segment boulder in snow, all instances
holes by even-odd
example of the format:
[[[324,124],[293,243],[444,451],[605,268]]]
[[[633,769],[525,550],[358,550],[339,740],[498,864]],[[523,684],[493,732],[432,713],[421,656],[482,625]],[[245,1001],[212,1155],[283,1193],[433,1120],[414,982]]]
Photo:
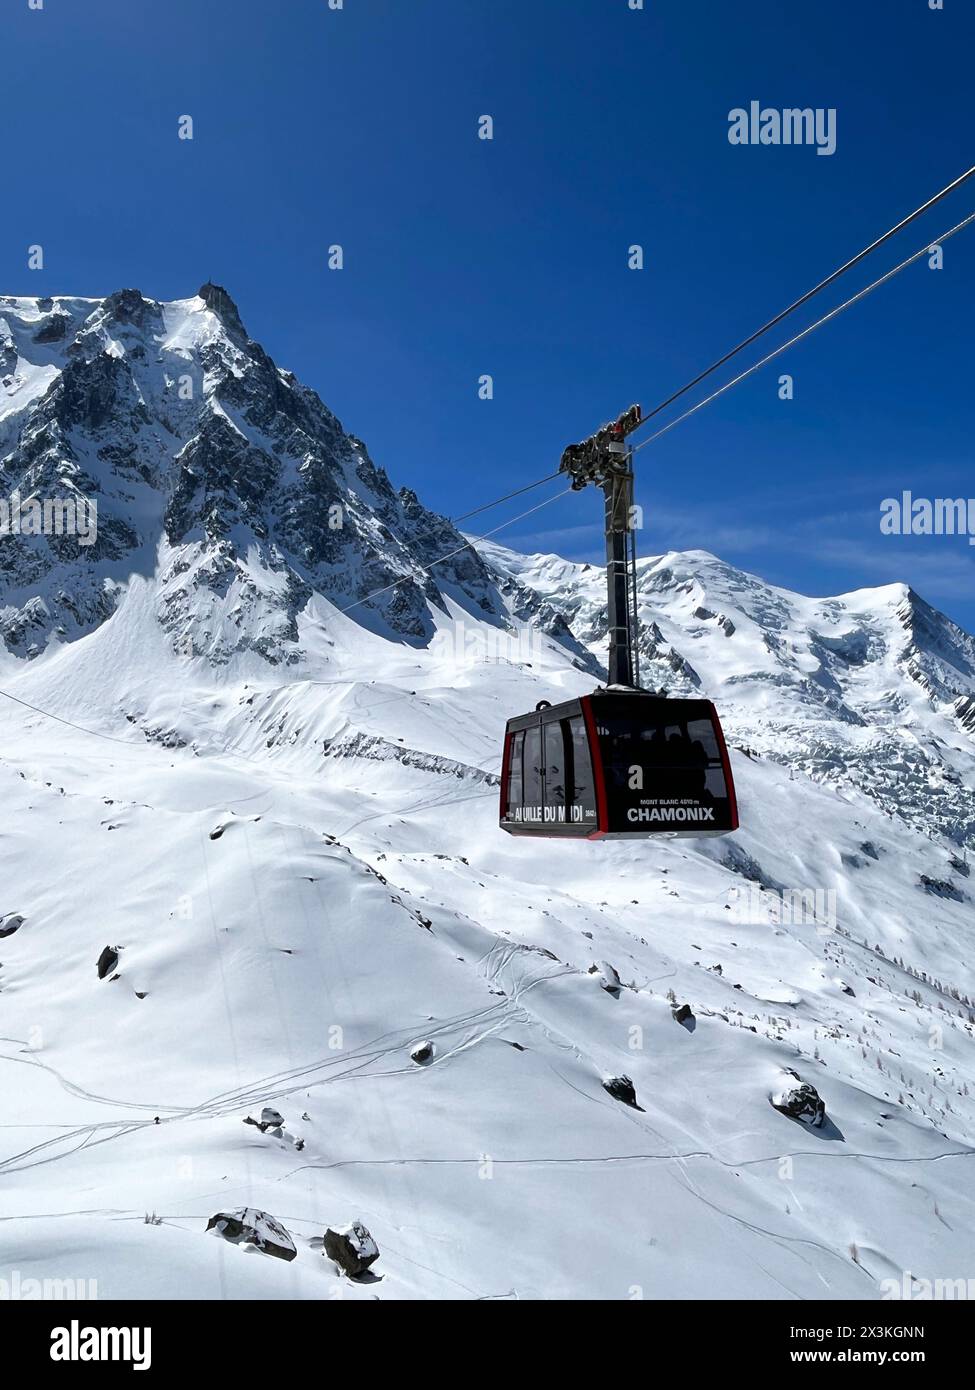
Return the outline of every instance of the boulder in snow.
[[[789,1071],[785,1083],[769,1098],[774,1108],[794,1119],[800,1120],[814,1127],[820,1127],[824,1122],[826,1110],[825,1104],[814,1087],[810,1083],[802,1082],[796,1073]]]
[[[681,1024],[693,1019],[694,1017],[692,1010],[689,1004],[686,1003],[673,1007],[672,1014],[674,1020]]]
[[[118,963],[118,948],[106,946],[101,953],[97,962],[98,979],[104,979],[114,971]]]
[[[608,961],[597,961],[590,969],[588,973],[596,975],[602,988],[616,998],[619,994],[623,984],[615,968]]]
[[[222,1212],[210,1217],[206,1230],[214,1229],[226,1240],[235,1244],[251,1244],[264,1253],[286,1261],[295,1260],[297,1252],[291,1236],[279,1221],[268,1213],[254,1208],[242,1208],[229,1213]]]
[[[0,918],[0,938],[8,937],[18,930],[24,923],[24,917],[16,913],[8,913]]]
[[[415,1045],[410,1052],[411,1059],[418,1065],[425,1065],[432,1061],[436,1052],[435,1044],[431,1041],[427,1040]]]
[[[965,901],[965,894],[949,881],[938,879],[922,873],[919,877],[919,882],[929,894],[942,898],[960,902]]]
[[[256,1120],[249,1116],[245,1117],[243,1123],[258,1127],[263,1134],[269,1129],[281,1128],[285,1122],[283,1116],[274,1108],[267,1106],[261,1110],[260,1120]]]
[[[367,1228],[357,1220],[337,1230],[328,1227],[324,1236],[324,1251],[348,1276],[355,1277],[365,1272],[379,1257],[378,1247]]]
[[[637,1110],[643,1111],[643,1107],[639,1106],[636,1099],[635,1089],[632,1080],[626,1076],[609,1077],[601,1082],[603,1087],[612,1097]]]

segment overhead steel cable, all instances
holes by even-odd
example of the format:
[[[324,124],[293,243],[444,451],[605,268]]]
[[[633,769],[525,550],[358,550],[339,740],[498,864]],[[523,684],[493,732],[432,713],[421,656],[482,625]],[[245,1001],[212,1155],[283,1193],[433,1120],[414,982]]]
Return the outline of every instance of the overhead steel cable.
[[[131,741],[120,739],[80,725],[44,710],[5,691],[0,689],[0,696],[12,701],[35,713],[39,714],[75,730],[130,748],[143,746]]]
[[[455,517],[440,517],[450,525],[456,527],[458,523],[496,507],[504,502],[534,489],[547,482],[556,480],[562,476],[561,469],[544,476],[533,482],[501,496],[493,501],[483,504],[468,512]],[[432,537],[433,532],[426,532],[426,536]],[[421,533],[420,540],[425,539]],[[394,539],[401,540],[400,536]]]
[[[487,510],[492,509],[503,502],[520,495],[560,476],[559,470],[534,482],[509,493],[492,502],[485,504],[457,517],[450,518],[451,523],[455,525],[459,522],[479,514]]]
[[[722,386],[633,447],[634,453],[654,441],[705,406],[748,377],[779,355],[805,338],[818,328],[864,298],[906,268],[930,252],[932,246],[946,241],[975,220],[974,212],[933,241],[928,243],[866,287],[807,327]]]
[[[880,236],[791,304],[650,411],[644,414],[635,429],[639,428],[771,329],[856,265],[961,185],[975,173],[975,164]]]
[[[338,609],[338,613],[346,613],[357,607],[411,579],[417,574],[429,573],[431,569],[467,549],[472,549],[478,544],[539,510],[569,493],[572,489],[566,488],[554,494],[535,506],[508,520],[479,537],[474,537],[436,559],[405,574],[390,583],[367,594],[353,603]]]

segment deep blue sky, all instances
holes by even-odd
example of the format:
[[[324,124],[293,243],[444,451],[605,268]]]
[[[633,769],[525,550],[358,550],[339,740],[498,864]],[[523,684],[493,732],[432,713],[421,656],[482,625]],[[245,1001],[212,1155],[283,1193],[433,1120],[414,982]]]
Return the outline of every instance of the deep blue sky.
[[[428,504],[453,515],[556,468],[562,448],[636,400],[653,404],[975,160],[971,73],[975,6],[960,0],[932,13],[926,0],[654,0],[634,14],[625,0],[347,0],[337,13],[323,0],[46,0],[42,12],[4,0],[0,17],[5,106],[0,291],[100,295],[129,284],[158,299],[190,295],[208,276],[229,288],[252,335],[317,390],[397,482],[414,486]],[[882,539],[878,504],[892,492],[975,497],[972,319],[975,225],[947,244],[943,271],[917,266],[639,455],[639,496],[648,516],[641,551],[700,545],[788,587],[823,594],[902,579],[975,630],[975,549],[959,538]],[[836,107],[838,146],[829,158],[808,147],[732,147],[727,113],[755,99],[770,107]],[[592,491],[557,502],[498,538],[583,559],[600,555],[599,497]],[[975,180],[841,284],[847,294],[975,208]],[[473,522],[485,530],[541,498],[541,491]],[[476,139],[476,118],[490,112],[497,126],[492,144]],[[779,372],[795,375],[796,400],[777,399]],[[45,246],[45,271],[26,270],[27,246]],[[327,246],[344,245],[346,269],[328,272]],[[627,270],[629,244],[645,246],[646,270]],[[479,374],[495,376],[495,400],[477,400]],[[177,120],[192,114],[196,139],[178,141]]]

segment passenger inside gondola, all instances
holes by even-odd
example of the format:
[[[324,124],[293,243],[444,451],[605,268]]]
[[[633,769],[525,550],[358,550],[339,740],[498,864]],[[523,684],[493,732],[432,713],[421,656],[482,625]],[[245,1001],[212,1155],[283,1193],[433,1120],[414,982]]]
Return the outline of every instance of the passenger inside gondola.
[[[642,791],[662,800],[689,800],[710,803],[715,799],[707,786],[709,759],[705,746],[699,738],[692,738],[683,726],[668,726],[641,730],[638,734],[629,728],[613,731],[607,742],[607,771],[609,784],[615,788],[634,790],[631,784],[632,770],[638,766],[642,771]]]
[[[677,833],[725,833],[737,827],[736,810],[713,709],[705,701],[615,700],[593,697],[594,710],[539,711],[538,722],[510,733],[509,770],[502,821],[512,833],[591,834],[595,830],[602,834],[667,833],[679,826]],[[595,738],[591,743],[587,729],[587,712]]]

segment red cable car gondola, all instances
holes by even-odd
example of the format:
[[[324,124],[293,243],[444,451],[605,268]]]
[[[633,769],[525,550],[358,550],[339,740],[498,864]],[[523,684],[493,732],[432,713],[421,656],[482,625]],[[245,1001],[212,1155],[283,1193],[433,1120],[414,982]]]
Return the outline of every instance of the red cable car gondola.
[[[502,761],[500,827],[510,834],[591,839],[654,836],[715,836],[737,831],[739,822],[734,783],[727,749],[715,706],[707,699],[673,698],[639,688],[632,465],[624,438],[640,421],[640,408],[635,405],[615,422],[564,453],[561,467],[571,478],[574,491],[593,483],[602,487],[606,499],[609,653],[609,684],[591,694],[553,706],[543,701],[532,713],[508,720]]]
[[[510,834],[594,839],[633,837],[722,835],[736,830],[739,824],[734,785],[727,750],[715,708],[709,700],[671,698],[633,690],[609,689],[556,705],[547,705],[508,722],[504,748],[499,826]]]

